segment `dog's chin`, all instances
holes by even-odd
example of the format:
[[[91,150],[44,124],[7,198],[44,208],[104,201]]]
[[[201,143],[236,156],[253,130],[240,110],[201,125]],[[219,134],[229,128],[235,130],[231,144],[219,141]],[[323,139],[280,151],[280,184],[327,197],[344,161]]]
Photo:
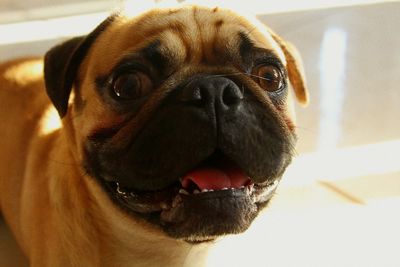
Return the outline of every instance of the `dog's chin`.
[[[212,241],[223,235],[240,233],[246,230],[260,211],[268,202],[276,189],[279,178],[269,179],[261,183],[255,183],[249,178],[243,179],[237,178],[235,183],[229,186],[223,184],[215,183],[210,187],[214,189],[207,189],[205,184],[195,177],[192,179],[191,175],[195,176],[202,172],[210,173],[210,169],[215,171],[215,166],[211,167],[202,165],[196,169],[166,188],[152,191],[143,191],[127,188],[122,188],[118,182],[109,182],[103,179],[99,179],[108,194],[118,206],[135,218],[143,219],[154,226],[160,229],[172,238],[183,240],[194,244]]]

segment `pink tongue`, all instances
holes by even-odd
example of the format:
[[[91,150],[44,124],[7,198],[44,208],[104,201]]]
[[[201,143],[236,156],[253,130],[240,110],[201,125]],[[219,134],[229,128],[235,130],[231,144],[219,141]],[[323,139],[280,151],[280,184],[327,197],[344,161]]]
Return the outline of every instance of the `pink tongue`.
[[[250,178],[245,175],[240,169],[232,167],[228,167],[222,170],[215,168],[199,168],[192,171],[187,174],[181,181],[183,188],[189,188],[191,181],[198,186],[200,190],[209,189],[216,190],[220,190],[226,188],[238,188],[250,184],[251,182]]]

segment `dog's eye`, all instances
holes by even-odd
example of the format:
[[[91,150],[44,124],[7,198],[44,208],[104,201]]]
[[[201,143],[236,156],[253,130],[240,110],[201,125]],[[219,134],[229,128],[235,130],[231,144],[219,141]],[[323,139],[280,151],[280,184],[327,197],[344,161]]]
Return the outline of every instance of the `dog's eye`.
[[[141,72],[136,72],[132,73],[129,73],[121,75],[117,77],[113,84],[113,90],[116,96],[121,99],[129,100],[138,98],[146,94],[151,88],[152,84],[150,78],[145,74]]]
[[[252,74],[255,76],[257,81],[261,87],[265,90],[269,92],[275,92],[283,88],[284,84],[284,80],[283,76],[281,72],[277,67],[270,65],[260,65],[254,69]]]

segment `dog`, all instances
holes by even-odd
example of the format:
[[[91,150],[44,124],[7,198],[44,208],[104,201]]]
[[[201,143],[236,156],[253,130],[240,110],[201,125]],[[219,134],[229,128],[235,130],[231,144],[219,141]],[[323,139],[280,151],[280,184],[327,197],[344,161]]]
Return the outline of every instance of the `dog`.
[[[186,261],[193,248],[206,247],[225,235],[243,233],[269,202],[286,168],[291,162],[296,141],[296,129],[293,108],[294,97],[305,106],[308,98],[301,61],[295,48],[261,23],[226,9],[195,6],[181,6],[176,8],[154,9],[132,18],[119,14],[112,15],[86,36],[73,38],[54,47],[43,58],[26,58],[3,63],[0,67],[0,123],[1,127],[0,178],[0,210],[32,266],[195,266],[201,260]]]

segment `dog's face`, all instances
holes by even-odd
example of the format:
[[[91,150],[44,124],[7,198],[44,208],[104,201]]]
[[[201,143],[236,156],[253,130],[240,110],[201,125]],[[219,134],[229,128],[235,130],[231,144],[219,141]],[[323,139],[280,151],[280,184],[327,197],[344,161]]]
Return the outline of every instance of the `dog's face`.
[[[71,148],[90,176],[99,183],[110,199],[134,220],[143,220],[173,237],[193,242],[207,241],[221,235],[241,232],[247,229],[260,210],[268,203],[285,169],[291,161],[296,138],[289,103],[291,93],[289,89],[291,82],[301,102],[306,102],[306,94],[301,74],[287,46],[273,33],[227,10],[190,7],[169,10],[155,10],[133,19],[116,16],[110,17],[88,36],[71,40],[53,49],[46,55],[45,70],[47,91],[60,114],[71,141]]]

